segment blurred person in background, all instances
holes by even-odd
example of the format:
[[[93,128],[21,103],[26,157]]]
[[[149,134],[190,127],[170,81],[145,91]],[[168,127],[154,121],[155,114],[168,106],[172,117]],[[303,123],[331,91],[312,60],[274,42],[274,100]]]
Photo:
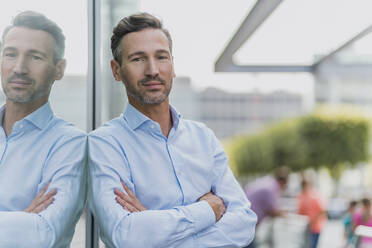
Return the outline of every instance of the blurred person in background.
[[[64,58],[65,38],[60,28],[52,21],[40,13],[29,11],[25,11],[18,14],[4,31],[1,44],[1,80],[6,99],[5,104],[0,109],[0,247],[68,247],[73,237],[75,226],[82,212],[85,200],[85,168],[86,134],[76,128],[71,124],[55,116],[50,106],[49,99],[50,91],[55,81],[63,78],[66,62]]]
[[[356,227],[360,225],[369,226],[367,227],[372,227],[372,221],[371,206],[371,202],[369,199],[365,198],[361,200],[362,208],[358,211],[355,212],[353,218],[354,225],[353,229],[355,232]],[[362,237],[361,240],[360,247],[363,248],[371,248],[372,246],[372,238],[370,237]]]
[[[353,200],[354,201],[350,201],[349,204],[347,211],[343,217],[344,233],[345,235],[346,245],[351,244],[353,240],[353,229],[354,225],[353,220],[353,216],[355,212],[357,205],[357,201]]]
[[[301,192],[298,197],[298,214],[307,216],[309,220],[309,227],[310,231],[309,236],[310,234],[309,241],[309,248],[315,248],[317,247],[320,234],[326,222],[327,218],[326,211],[325,202],[317,191],[313,187],[311,182],[307,179],[303,178],[301,184]]]
[[[274,176],[269,175],[258,179],[250,183],[245,186],[245,190],[247,197],[251,203],[251,208],[257,215],[257,227],[262,221],[265,217],[274,217],[281,216],[286,213],[279,208],[278,200],[279,200],[281,194],[286,188],[289,174],[289,170],[285,167],[280,167],[274,174]],[[247,248],[253,248],[257,246],[254,240]]]

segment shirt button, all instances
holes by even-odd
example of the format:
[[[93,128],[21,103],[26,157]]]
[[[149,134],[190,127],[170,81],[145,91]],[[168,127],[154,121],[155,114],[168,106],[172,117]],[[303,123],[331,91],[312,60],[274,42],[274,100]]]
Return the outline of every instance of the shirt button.
[[[151,126],[152,129],[156,127],[155,126],[153,123]]]
[[[23,128],[23,124],[21,124],[20,123],[19,128]]]

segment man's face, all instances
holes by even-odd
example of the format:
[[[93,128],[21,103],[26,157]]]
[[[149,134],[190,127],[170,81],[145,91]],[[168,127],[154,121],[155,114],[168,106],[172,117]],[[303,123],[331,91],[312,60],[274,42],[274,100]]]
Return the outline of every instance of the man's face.
[[[3,90],[8,100],[18,103],[27,103],[35,101],[47,102],[51,87],[54,81],[62,78],[66,61],[61,60],[55,64],[53,60],[55,48],[56,44],[52,36],[48,33],[41,30],[37,30],[21,27],[14,27],[5,35],[1,56],[1,77]]]
[[[163,32],[159,29],[153,29],[149,28],[137,32],[133,32],[128,34],[123,37],[120,44],[122,52],[122,63],[120,66],[115,60],[111,61],[111,65],[115,79],[124,83],[126,88],[129,100],[133,103],[146,104],[157,104],[161,103],[167,99],[171,89],[174,75],[173,61],[169,46],[169,41]]]

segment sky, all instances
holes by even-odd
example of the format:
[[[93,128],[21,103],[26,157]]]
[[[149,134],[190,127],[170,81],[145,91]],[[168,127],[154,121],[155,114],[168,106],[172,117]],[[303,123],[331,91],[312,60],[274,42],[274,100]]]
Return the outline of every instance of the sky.
[[[257,0],[233,0],[229,1],[213,0],[138,0],[138,10],[151,13],[162,19],[165,25],[169,30],[173,38],[174,48],[173,52],[176,72],[177,76],[186,76],[190,77],[194,86],[200,88],[211,86],[219,87],[231,91],[248,91],[256,89],[265,92],[283,89],[301,94],[311,102],[313,98],[313,79],[310,73],[214,73],[214,62]],[[237,53],[233,59],[238,63],[244,64],[287,63],[312,63],[317,56],[328,53],[372,23],[370,12],[372,8],[372,0],[285,0],[273,14]],[[87,69],[87,0],[82,0],[12,0],[0,9],[0,29],[3,30],[13,16],[20,11],[29,9],[43,12],[61,26],[66,36],[66,56],[68,63],[66,74],[85,74]]]

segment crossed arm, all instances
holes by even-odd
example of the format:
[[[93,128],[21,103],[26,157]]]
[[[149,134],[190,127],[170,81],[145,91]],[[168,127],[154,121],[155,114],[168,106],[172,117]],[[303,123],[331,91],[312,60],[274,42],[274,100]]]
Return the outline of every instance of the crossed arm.
[[[49,186],[49,184],[43,188],[36,196],[30,204],[25,210],[24,208],[24,212],[31,213],[35,213],[35,214],[39,213],[44,210],[51,204],[53,203],[55,194],[56,194],[56,190],[54,189],[47,193],[46,192]]]
[[[125,192],[126,193],[124,193],[118,189],[115,189],[114,192],[117,197],[116,196],[116,201],[127,211],[131,213],[135,212],[139,212],[147,210],[137,198],[133,192],[122,182],[121,183]],[[210,206],[215,214],[216,222],[220,220],[221,216],[222,217],[226,210],[223,200],[211,192],[206,193],[206,194],[199,198],[199,201],[205,200]]]
[[[211,187],[211,192],[201,196],[198,201],[190,204],[161,210],[146,209],[132,192],[134,192],[135,187],[131,179],[130,170],[125,157],[122,155],[120,147],[115,146],[115,142],[109,142],[106,138],[98,136],[93,137],[89,136],[89,157],[91,185],[90,203],[92,210],[100,225],[102,241],[109,247],[239,247],[247,245],[253,238],[256,221],[256,217],[249,207],[249,203],[227,164],[226,156],[221,147],[217,147],[216,158],[216,169],[219,175]],[[120,181],[124,181],[127,185],[122,185]]]
[[[67,246],[69,242],[68,238],[74,230],[73,225],[82,211],[85,196],[85,183],[84,178],[86,137],[82,135],[71,138],[67,140],[56,145],[54,150],[51,152],[42,175],[40,185],[45,185],[39,192],[28,206],[22,211],[0,211],[0,247],[50,247],[57,245],[62,247]]]

